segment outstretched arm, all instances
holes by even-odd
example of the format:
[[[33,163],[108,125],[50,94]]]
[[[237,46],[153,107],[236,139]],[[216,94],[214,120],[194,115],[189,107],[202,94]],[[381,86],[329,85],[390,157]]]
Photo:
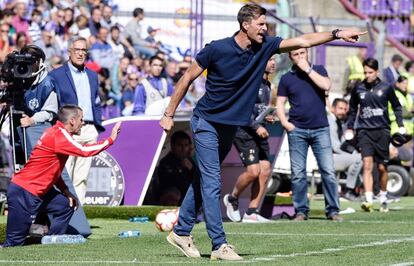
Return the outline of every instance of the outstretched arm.
[[[307,48],[318,45],[337,39],[341,39],[345,41],[354,43],[358,40],[359,36],[366,34],[368,32],[362,32],[346,30],[342,30],[335,32],[327,32],[309,33],[293,38],[283,40],[280,44],[280,52],[282,53],[287,52],[301,48]]]

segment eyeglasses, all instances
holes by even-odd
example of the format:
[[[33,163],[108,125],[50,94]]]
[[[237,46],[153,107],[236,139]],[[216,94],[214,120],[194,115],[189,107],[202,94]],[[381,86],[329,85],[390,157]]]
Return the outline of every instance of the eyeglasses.
[[[9,33],[9,30],[1,30],[1,32],[5,33]]]
[[[138,81],[140,79],[136,78],[129,78],[129,80],[134,81]]]
[[[72,48],[72,50],[74,53],[81,54],[87,54],[88,52],[88,50],[86,49],[76,48]]]

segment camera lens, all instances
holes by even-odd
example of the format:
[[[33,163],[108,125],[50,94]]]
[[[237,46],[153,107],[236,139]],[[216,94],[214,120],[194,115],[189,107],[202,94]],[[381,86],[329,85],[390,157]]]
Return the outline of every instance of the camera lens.
[[[18,74],[20,76],[26,76],[28,72],[29,69],[27,64],[18,64],[15,69],[17,73],[15,74]]]

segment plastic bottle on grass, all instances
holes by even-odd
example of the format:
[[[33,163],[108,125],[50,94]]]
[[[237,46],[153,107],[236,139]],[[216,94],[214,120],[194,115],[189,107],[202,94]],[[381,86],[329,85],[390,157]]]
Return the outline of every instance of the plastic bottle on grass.
[[[72,244],[85,243],[86,241],[86,239],[81,235],[69,235],[63,234],[65,235],[47,235],[43,237],[42,236],[41,243],[44,244]]]
[[[142,233],[138,230],[132,230],[128,231],[122,231],[117,235],[122,238],[131,237],[139,237],[141,234]]]
[[[142,216],[144,217],[130,217],[129,220],[130,222],[143,223],[147,223],[149,220],[150,219],[146,216]]]

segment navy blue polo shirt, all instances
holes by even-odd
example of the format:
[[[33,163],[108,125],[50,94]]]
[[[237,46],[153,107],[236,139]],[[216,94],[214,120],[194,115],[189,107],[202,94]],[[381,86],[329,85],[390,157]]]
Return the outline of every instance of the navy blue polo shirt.
[[[319,88],[309,77],[305,72],[298,70],[293,66],[292,70],[283,75],[280,80],[278,88],[278,96],[283,96],[287,97],[290,105],[289,116],[289,122],[293,123],[296,127],[306,129],[312,129],[329,126],[325,107],[325,91]],[[313,70],[323,76],[328,77],[326,69],[320,65],[314,65]]]
[[[207,70],[206,92],[197,104],[194,110],[194,114],[208,121],[215,122],[222,124],[243,126],[250,124],[250,119],[267,62],[272,55],[279,52],[279,45],[283,38],[277,37],[270,37],[266,36],[263,43],[254,45],[248,49],[242,49],[236,42],[234,36],[211,42],[206,45],[198,54],[195,59],[202,68]]]

